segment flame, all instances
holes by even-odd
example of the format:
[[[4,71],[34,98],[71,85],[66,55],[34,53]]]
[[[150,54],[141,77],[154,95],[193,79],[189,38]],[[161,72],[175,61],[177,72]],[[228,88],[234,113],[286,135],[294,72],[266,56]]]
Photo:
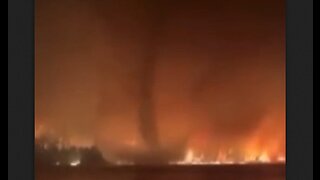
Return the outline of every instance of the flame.
[[[280,162],[284,163],[285,161],[285,157],[283,156],[279,156],[273,161],[267,152],[257,153],[251,153],[244,155],[243,159],[241,160],[235,160],[229,157],[227,157],[227,153],[222,151],[219,151],[218,156],[214,159],[206,158],[203,154],[197,155],[193,149],[188,149],[185,154],[185,156],[183,160],[174,162],[170,162],[170,164],[187,165],[218,165],[225,164],[223,165],[238,164],[259,163],[265,163]]]
[[[80,159],[76,159],[70,162],[70,166],[75,167],[80,165],[81,164],[81,160]]]
[[[206,130],[203,130],[194,134],[189,139],[186,150],[182,159],[177,161],[169,162],[169,164],[192,165],[210,165],[233,164],[264,163],[286,163],[285,151],[285,147],[282,147],[285,141],[284,139],[277,138],[278,134],[271,132],[270,124],[265,120],[266,123],[262,124],[256,131],[235,143],[234,142],[230,143],[214,144],[210,135]],[[57,144],[56,144],[59,149],[67,149],[71,147],[91,147],[95,145],[95,142],[90,139],[78,136],[71,137],[68,137],[68,139],[58,138]],[[45,124],[35,123],[35,139],[45,136],[56,138],[56,133]],[[124,144],[126,148],[133,148],[139,151],[142,143],[138,139],[132,138],[119,142]],[[122,160],[116,163],[117,165],[134,164],[133,162],[129,162]],[[48,144],[44,143],[42,148],[49,149]]]
[[[185,157],[185,161],[187,162],[191,162],[195,160],[194,153],[192,150],[188,150]]]
[[[286,157],[284,156],[279,156],[278,158],[277,156],[277,161],[280,162],[285,162],[286,161]]]
[[[259,163],[260,162],[267,163],[271,161],[270,158],[267,153],[265,153],[261,154],[258,158]]]

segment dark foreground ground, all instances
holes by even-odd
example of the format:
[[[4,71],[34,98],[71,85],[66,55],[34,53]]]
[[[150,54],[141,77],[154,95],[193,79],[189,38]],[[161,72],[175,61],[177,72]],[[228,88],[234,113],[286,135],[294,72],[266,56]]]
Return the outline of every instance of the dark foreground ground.
[[[208,166],[160,166],[156,167],[136,166],[124,167],[92,168],[68,167],[46,168],[37,167],[35,175],[37,180],[285,180],[285,164],[265,164],[263,165],[230,165]]]

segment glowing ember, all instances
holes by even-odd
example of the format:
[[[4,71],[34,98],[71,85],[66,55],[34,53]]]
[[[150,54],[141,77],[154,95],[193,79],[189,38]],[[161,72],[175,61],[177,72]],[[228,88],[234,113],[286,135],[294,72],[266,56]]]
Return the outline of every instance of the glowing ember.
[[[134,162],[127,161],[121,160],[117,161],[116,160],[115,165],[121,166],[124,165],[128,166],[126,165],[134,165]]]
[[[277,159],[278,162],[285,162],[286,160],[287,159],[283,156],[279,156]]]
[[[70,162],[70,166],[75,167],[80,165],[81,164],[81,160],[79,159],[75,159],[77,160],[74,160]]]
[[[271,161],[267,153],[263,153],[260,157],[259,155],[258,161],[260,162],[267,163]]]
[[[235,164],[235,162],[231,160],[227,160],[229,161],[226,161],[223,163],[228,164]]]

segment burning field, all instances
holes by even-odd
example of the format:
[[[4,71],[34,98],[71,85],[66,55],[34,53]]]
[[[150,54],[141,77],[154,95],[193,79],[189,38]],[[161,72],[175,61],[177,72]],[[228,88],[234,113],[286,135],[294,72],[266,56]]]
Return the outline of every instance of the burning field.
[[[35,49],[35,112],[36,172],[38,179],[48,179],[65,175],[69,177],[64,179],[116,179],[127,175],[135,179],[152,179],[157,176],[161,179],[168,177],[176,178],[177,174],[185,179],[212,179],[211,171],[219,179],[241,179],[241,173],[245,171],[244,179],[256,179],[274,176],[283,179],[286,153],[285,143],[285,2],[281,0],[210,1],[148,0],[91,0],[36,0]],[[150,175],[151,167],[157,168],[157,175]],[[253,178],[248,171],[256,173],[259,178]],[[90,178],[84,172],[92,172],[94,177]],[[229,174],[239,174],[239,178],[232,178]],[[182,174],[181,168],[191,173]]]

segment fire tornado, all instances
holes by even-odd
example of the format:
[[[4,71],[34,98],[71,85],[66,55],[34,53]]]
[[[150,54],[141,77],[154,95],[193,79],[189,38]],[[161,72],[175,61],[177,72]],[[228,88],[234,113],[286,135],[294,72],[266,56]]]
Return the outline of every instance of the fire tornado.
[[[102,154],[103,160],[114,165],[127,163],[132,164],[142,162],[176,164],[233,164],[285,162],[285,23],[284,2],[275,0],[249,1],[201,1],[133,0],[122,1],[114,0],[103,1],[51,0],[37,0],[36,9],[35,43],[36,47],[35,72],[35,137],[42,147],[52,147],[47,144],[56,143],[57,149],[94,148]]]

